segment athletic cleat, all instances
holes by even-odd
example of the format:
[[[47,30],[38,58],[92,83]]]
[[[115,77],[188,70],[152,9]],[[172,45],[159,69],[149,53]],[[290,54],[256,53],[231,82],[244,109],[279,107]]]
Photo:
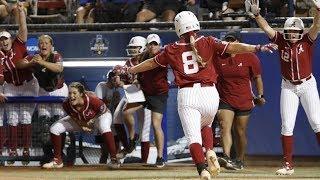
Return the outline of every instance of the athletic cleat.
[[[49,169],[53,169],[62,168],[64,166],[62,161],[60,159],[60,161],[56,158],[55,157],[52,161],[43,165],[42,168]]]
[[[9,152],[9,157],[12,157],[17,156],[17,151],[15,150],[10,149]],[[13,160],[9,160],[11,161],[7,161],[8,166],[9,165],[12,165],[16,162]]]
[[[30,154],[29,148],[24,148],[23,151],[23,157],[28,158],[29,160]],[[24,161],[21,161],[22,165],[26,165],[25,166],[29,164],[31,162],[28,160]]]
[[[120,168],[121,164],[119,160],[115,158],[112,158],[110,162],[107,166],[111,169],[116,169]]]
[[[224,153],[222,157],[218,157],[218,161],[221,166],[229,170],[236,170],[234,167],[234,162],[225,154]]]
[[[200,179],[203,180],[211,180],[211,175],[208,170],[204,169],[201,173],[200,175]]]
[[[220,172],[220,167],[216,154],[213,150],[208,150],[206,153],[206,157],[208,165],[208,169],[207,169],[213,177],[214,176],[215,176],[219,174]]]
[[[155,165],[157,166],[155,167],[162,168],[165,166],[165,162],[163,158],[161,157],[162,158],[158,157],[157,157]]]
[[[119,153],[116,154],[116,158],[118,159],[122,159],[126,157],[125,156],[127,155],[126,149],[122,149]]]
[[[240,170],[244,169],[244,163],[240,160],[235,160],[233,164],[235,169],[236,170]]]
[[[294,173],[294,169],[293,168],[290,164],[289,162],[285,162],[284,166],[280,169],[276,171],[276,175],[292,175]]]
[[[128,147],[123,149],[118,153],[117,153],[116,157],[117,159],[121,159],[125,158],[126,155],[129,154],[134,151],[138,142],[139,137],[136,133],[133,139],[130,139]]]

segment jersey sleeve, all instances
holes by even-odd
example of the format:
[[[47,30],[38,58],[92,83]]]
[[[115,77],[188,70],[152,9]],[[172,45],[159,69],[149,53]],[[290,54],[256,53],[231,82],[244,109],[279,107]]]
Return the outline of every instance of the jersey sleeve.
[[[96,114],[101,114],[105,112],[107,108],[104,102],[97,97],[92,96],[90,97],[91,101],[90,99],[90,104],[91,104],[94,111],[98,113]]]
[[[251,58],[250,59],[250,73],[251,77],[253,77],[261,74],[262,73],[260,60],[259,59],[254,53],[251,53],[251,55],[247,57]]]
[[[274,37],[269,39],[270,41],[271,42],[277,44],[279,44],[280,43],[282,38],[283,38],[283,34],[279,33],[281,32],[276,31],[276,33]]]
[[[210,35],[207,39],[209,47],[211,47],[210,49],[214,50],[217,54],[222,55],[224,54],[229,44],[229,43],[225,41],[221,41],[221,40],[211,36]]]
[[[159,54],[154,57],[154,62],[158,64],[158,65],[162,67],[166,67],[168,65],[168,61],[169,57],[168,50],[169,46],[165,46],[167,47]]]
[[[316,40],[312,40],[309,34],[310,33],[305,33],[307,34],[303,35],[303,39],[301,39],[311,45],[313,45],[315,41]]]
[[[56,53],[55,52],[54,61],[56,63],[62,63],[63,59],[61,55],[62,54]]]
[[[98,98],[103,99],[103,97],[105,97],[104,91],[105,92],[103,87],[103,83],[101,82],[99,83],[98,84],[95,89],[95,93]]]
[[[27,55],[26,43],[21,41],[19,38],[15,38],[13,42],[13,48],[15,55],[13,57],[12,61],[15,63],[24,59],[28,54]]]

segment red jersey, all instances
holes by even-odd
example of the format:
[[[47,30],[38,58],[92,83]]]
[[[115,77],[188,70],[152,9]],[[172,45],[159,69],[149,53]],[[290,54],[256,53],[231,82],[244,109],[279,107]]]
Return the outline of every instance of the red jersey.
[[[219,57],[217,61],[215,62],[218,75],[218,79],[217,88],[220,96],[220,100],[228,104],[237,109],[243,110],[247,110],[252,109],[254,105],[253,102],[253,96],[251,82],[252,78],[257,75],[261,74],[261,67],[260,62],[257,56],[253,53],[246,53],[242,54],[238,54],[233,57],[227,55]]]
[[[135,78],[136,77],[130,74],[123,74],[121,75],[120,76],[121,80],[123,81],[125,85],[130,84],[132,84]],[[131,67],[136,65],[139,64],[139,59],[138,61],[137,57],[133,57],[129,59],[125,62],[125,64],[127,67]]]
[[[310,38],[309,34],[304,34],[301,40],[293,44],[288,41],[284,39],[283,34],[279,32],[276,32],[275,38],[271,39],[272,42],[278,45],[280,56],[281,70],[282,76],[286,79],[293,81],[295,81],[306,78],[311,75],[312,71],[312,63],[313,47],[314,41]]]
[[[18,37],[14,39],[11,50],[7,52],[3,51],[1,51],[0,56],[1,59],[3,59],[4,67],[4,76],[5,80],[7,83],[11,83],[17,86],[18,85],[22,85],[24,81],[28,81],[32,79],[33,78],[31,69],[18,69],[14,66],[18,61],[22,61],[27,55],[26,45],[24,41],[23,43]]]
[[[4,69],[3,65],[3,61],[1,57],[0,62],[0,79],[1,81],[4,80],[3,69]],[[1,84],[0,83],[0,85],[1,85]]]
[[[35,76],[38,80],[39,84],[39,86],[49,92],[62,88],[64,82],[63,73],[59,73],[53,72],[46,68],[40,65],[35,65],[37,66],[33,67],[33,71]],[[53,53],[51,53],[46,61],[53,63],[62,63],[62,57],[59,53],[55,52]],[[29,55],[25,58],[29,61],[31,61],[34,55]]]
[[[179,42],[172,43],[166,46],[164,50],[160,54],[155,57],[155,62],[161,66],[165,67],[169,64],[173,70],[176,85],[182,87],[188,84],[197,83],[212,84],[216,82],[217,75],[213,63],[217,56],[223,54],[227,47],[229,43],[225,43],[211,36],[207,37],[201,36],[196,39],[196,46],[198,53],[207,64],[204,68],[200,67],[197,62],[195,54],[193,52],[189,43],[185,43],[181,38]]]
[[[70,103],[68,97],[63,103],[63,108],[68,115],[73,119],[77,121],[82,121],[87,122],[94,118],[99,114],[101,114],[105,112],[107,108],[104,102],[94,95],[92,94],[87,94],[87,93],[83,95],[84,103],[83,108],[79,111],[73,106]]]
[[[168,69],[167,67],[162,67],[160,66],[156,68],[148,71],[142,72],[138,74],[138,79],[141,86],[142,91],[143,89],[144,94],[151,96],[158,95],[164,95],[168,93],[169,89],[168,81],[167,77]],[[143,60],[149,59],[149,57],[147,53],[143,58]]]

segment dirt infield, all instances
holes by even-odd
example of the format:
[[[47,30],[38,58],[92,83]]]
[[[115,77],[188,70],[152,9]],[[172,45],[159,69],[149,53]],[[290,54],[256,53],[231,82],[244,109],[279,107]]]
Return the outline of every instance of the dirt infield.
[[[175,164],[172,163],[161,169],[156,168],[139,164],[125,164],[120,169],[114,170],[109,170],[105,165],[85,166],[65,167],[61,169],[53,170],[45,170],[38,167],[2,167],[0,170],[0,179],[21,179],[25,180],[34,179],[40,180],[41,179],[56,179],[60,180],[63,179],[67,180],[72,179],[141,179],[199,179],[195,169],[192,164]],[[320,179],[320,167],[303,167],[299,166],[295,168],[295,174],[288,177],[274,175],[274,172],[277,170],[278,166],[247,166],[244,170],[238,171],[232,171],[224,170],[214,179],[288,179]]]

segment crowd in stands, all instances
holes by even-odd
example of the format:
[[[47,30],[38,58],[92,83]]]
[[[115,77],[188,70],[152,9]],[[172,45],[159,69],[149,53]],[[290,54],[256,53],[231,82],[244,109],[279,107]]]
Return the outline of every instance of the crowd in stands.
[[[160,21],[167,22],[172,22],[176,14],[184,10],[188,10],[194,12],[200,20],[242,20],[246,19],[245,13],[244,0],[158,0],[24,0],[24,6],[28,16],[29,23],[76,23],[80,24],[85,23],[98,23],[121,22],[156,22]],[[276,17],[284,17],[289,16],[289,10],[290,0],[267,0],[260,1],[261,13],[263,16]],[[16,0],[0,0],[0,22],[5,23],[17,23]],[[312,16],[313,10],[309,1],[305,0],[295,0],[293,5],[294,12],[296,16]]]

